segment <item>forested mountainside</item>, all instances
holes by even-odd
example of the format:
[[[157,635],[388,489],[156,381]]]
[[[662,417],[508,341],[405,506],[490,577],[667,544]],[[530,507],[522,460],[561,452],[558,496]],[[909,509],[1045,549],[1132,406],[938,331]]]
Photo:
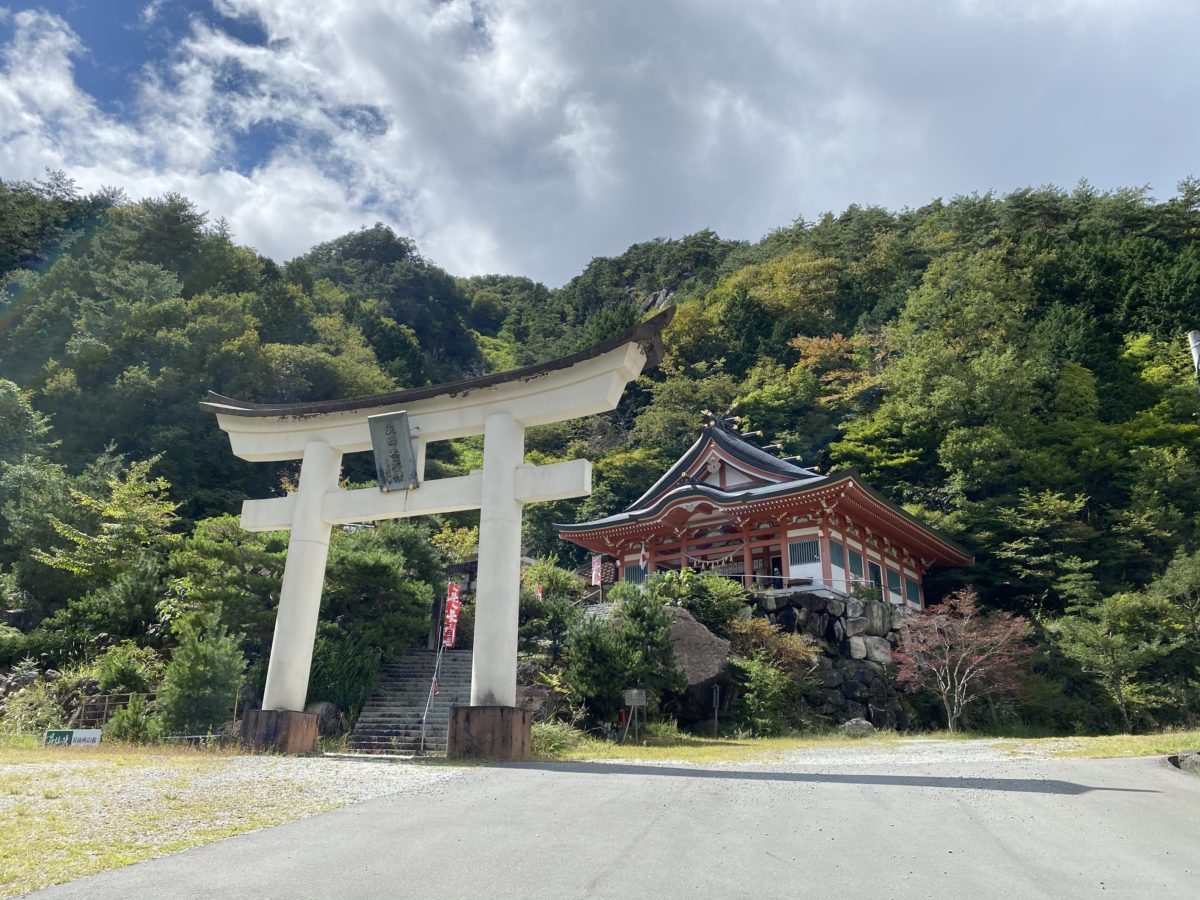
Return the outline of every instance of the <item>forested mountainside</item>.
[[[1047,646],[1094,627],[1096,657],[1121,655],[1130,691],[1162,720],[1200,706],[1195,664],[1200,655],[1200,389],[1191,370],[1185,332],[1200,325],[1200,181],[1186,180],[1171,199],[1155,201],[1146,190],[1041,189],[955,198],[897,212],[867,205],[782,227],[753,244],[708,232],[636,244],[617,258],[598,258],[559,289],[515,275],[454,278],[423,257],[413,242],[380,225],[337,238],[282,266],[244,247],[182,196],[133,201],[113,191],[84,196],[58,174],[33,184],[0,182],[0,374],[0,513],[0,582],[10,610],[9,652],[66,652],[95,634],[136,636],[160,619],[164,596],[209,591],[246,605],[254,591],[216,562],[251,550],[275,561],[245,566],[247,579],[271,572],[283,547],[228,526],[242,498],[285,491],[295,468],[240,463],[197,400],[208,390],[255,401],[311,401],[415,386],[552,358],[606,337],[666,303],[677,306],[662,366],[639,380],[614,414],[530,432],[528,455],[537,462],[585,455],[595,462],[595,491],[588,499],[527,508],[527,542],[533,553],[575,559],[550,524],[615,512],[636,497],[694,440],[702,410],[730,411],[821,471],[847,467],[976,554],[975,568],[942,573],[931,582],[932,597],[968,582],[987,604],[1031,616]],[[345,541],[346,566],[331,565],[331,620],[355,600],[371,565],[399,589],[435,572],[416,523]],[[1045,706],[1068,722],[1088,716],[1089,688],[1103,662],[1046,651],[1040,664]],[[437,449],[431,473],[478,466],[479,443],[463,440]],[[261,609],[230,624],[269,640]]]

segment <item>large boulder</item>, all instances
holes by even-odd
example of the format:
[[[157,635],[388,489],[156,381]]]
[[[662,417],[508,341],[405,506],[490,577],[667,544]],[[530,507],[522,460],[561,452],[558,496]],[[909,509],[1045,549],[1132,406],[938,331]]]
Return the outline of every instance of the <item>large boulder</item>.
[[[712,687],[722,685],[721,698],[731,698],[733,681],[730,663],[730,642],[715,635],[699,622],[687,611],[678,607],[669,606],[665,609],[675,617],[670,632],[676,667],[684,676],[687,686],[679,698],[679,719],[685,722],[698,721],[712,714]]]
[[[317,715],[317,723],[318,733],[322,736],[330,736],[335,737],[345,733],[348,724],[342,711],[334,704],[328,701],[317,701],[308,704],[305,709],[306,713]]]
[[[1193,773],[1200,774],[1200,750],[1194,750],[1180,752],[1177,757],[1179,768]]]
[[[536,722],[544,719],[553,693],[551,688],[547,685],[541,684],[519,684],[517,686],[517,706],[531,714]]]
[[[865,659],[867,656],[867,649],[864,637],[860,636],[849,637],[848,643],[850,655],[852,659]]]
[[[876,732],[876,727],[864,718],[853,718],[843,724],[840,728],[841,732],[848,736],[858,738],[870,736]]]

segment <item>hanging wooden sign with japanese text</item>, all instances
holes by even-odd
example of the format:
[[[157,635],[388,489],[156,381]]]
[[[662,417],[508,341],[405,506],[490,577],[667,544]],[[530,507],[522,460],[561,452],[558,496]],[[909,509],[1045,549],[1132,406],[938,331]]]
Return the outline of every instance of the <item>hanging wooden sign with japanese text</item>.
[[[411,489],[419,487],[416,461],[407,411],[401,411],[370,416],[367,419],[377,471],[377,479],[380,490],[386,492]]]

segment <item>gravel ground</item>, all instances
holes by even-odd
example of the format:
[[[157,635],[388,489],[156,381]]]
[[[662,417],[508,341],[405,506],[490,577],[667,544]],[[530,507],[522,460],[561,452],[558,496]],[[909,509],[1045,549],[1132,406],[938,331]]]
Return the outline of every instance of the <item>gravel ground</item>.
[[[513,900],[650,897],[707,900],[816,897],[969,898],[973,900],[1068,900],[1103,897],[1194,900],[1200,880],[1200,848],[1194,838],[1200,781],[1156,759],[1047,759],[1045,745],[1023,755],[1020,741],[909,740],[843,743],[777,753],[774,758],[719,766],[625,760],[478,766],[417,792],[409,791],[206,845],[55,888],[46,897],[94,900],[140,897],[212,898],[383,897]]]
[[[161,762],[133,760],[89,759],[79,755],[57,761],[0,765],[0,782],[31,779],[57,793],[86,792],[94,805],[105,806],[117,802],[123,806],[157,802],[167,793],[173,798],[225,796],[236,793],[250,803],[284,789],[302,795],[304,807],[342,805],[408,791],[421,791],[457,775],[455,768],[349,758],[302,758],[261,756],[163,757]],[[18,802],[19,794],[0,795],[0,814]]]
[[[108,752],[54,750],[8,754],[0,769],[0,898],[117,866],[148,859],[234,835],[288,822],[359,802],[405,794],[431,794],[467,769],[370,759],[227,756],[200,753]]]

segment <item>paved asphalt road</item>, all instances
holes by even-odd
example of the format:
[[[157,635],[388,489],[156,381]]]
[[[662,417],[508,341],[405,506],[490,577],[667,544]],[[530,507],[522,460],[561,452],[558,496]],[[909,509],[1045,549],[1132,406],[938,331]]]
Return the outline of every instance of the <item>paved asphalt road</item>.
[[[42,892],[45,898],[336,898],[345,897],[468,898],[680,897],[684,898],[839,897],[1066,898],[1081,897],[1200,898],[1200,780],[1157,759],[1104,760],[1010,759],[986,750],[965,752],[960,745],[947,753],[924,750],[832,756],[797,753],[784,762],[721,768],[622,764],[528,764],[473,769],[421,792],[381,799],[99,875]]]

